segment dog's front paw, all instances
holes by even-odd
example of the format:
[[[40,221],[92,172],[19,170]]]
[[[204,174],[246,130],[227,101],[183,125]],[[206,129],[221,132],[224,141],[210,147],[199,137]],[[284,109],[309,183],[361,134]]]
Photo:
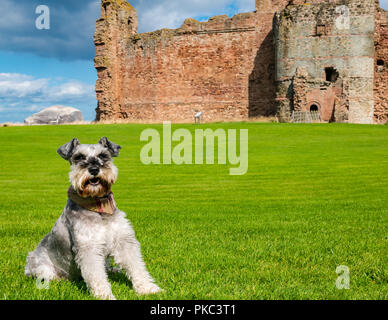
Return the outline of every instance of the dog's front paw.
[[[113,294],[106,294],[104,295],[96,295],[96,299],[97,298],[101,300],[117,300]]]
[[[163,292],[163,290],[153,283],[148,283],[150,284],[142,284],[135,287],[135,290],[137,294],[142,295],[154,294],[158,293]]]
[[[116,300],[116,299],[112,292],[107,290],[93,290],[93,294],[97,299],[104,300]]]

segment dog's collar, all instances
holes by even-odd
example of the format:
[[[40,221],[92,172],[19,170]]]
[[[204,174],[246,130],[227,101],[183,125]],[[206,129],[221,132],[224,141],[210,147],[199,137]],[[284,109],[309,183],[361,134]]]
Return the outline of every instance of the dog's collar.
[[[95,198],[91,197],[85,198],[81,197],[72,186],[68,190],[68,197],[78,205],[84,209],[88,210],[102,214],[106,214],[113,215],[116,209],[116,204],[113,195],[111,191],[103,197],[99,198]]]

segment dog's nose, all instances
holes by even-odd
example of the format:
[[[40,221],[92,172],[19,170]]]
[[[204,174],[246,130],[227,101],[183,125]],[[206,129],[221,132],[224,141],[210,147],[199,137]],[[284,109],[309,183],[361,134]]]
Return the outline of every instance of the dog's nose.
[[[90,167],[88,170],[91,175],[96,176],[97,176],[99,172],[99,168],[97,167]]]

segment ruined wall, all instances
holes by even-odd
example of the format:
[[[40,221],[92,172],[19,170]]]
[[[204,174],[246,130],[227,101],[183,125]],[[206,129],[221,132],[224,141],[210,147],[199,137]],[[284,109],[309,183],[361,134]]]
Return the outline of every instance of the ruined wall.
[[[289,111],[300,109],[308,112],[313,105],[318,106],[322,118],[327,121],[348,121],[352,123],[372,123],[374,107],[373,89],[374,81],[374,58],[375,0],[340,0],[308,5],[292,5],[277,14],[274,23],[276,46],[276,59],[277,103],[279,114],[286,118]],[[306,73],[304,85],[293,86],[298,67],[304,70],[302,74]],[[326,79],[327,75],[326,70],[331,68],[338,74],[333,81]],[[306,95],[309,100],[298,105],[298,101],[294,96]],[[303,92],[294,92],[301,89]],[[332,117],[328,119],[330,112]]]
[[[133,36],[126,42],[125,55],[123,61],[125,65],[123,84],[122,114],[124,118],[152,121],[170,120],[175,121],[192,121],[195,113],[199,111],[204,111],[204,118],[208,120],[233,119],[239,119],[246,118],[248,110],[247,85],[247,76],[252,69],[255,52],[255,40],[254,13],[239,15],[231,19],[226,16],[213,17],[208,23],[201,23],[188,18],[179,30],[165,30]]]
[[[119,118],[120,104],[123,98],[122,93],[122,76],[125,69],[123,62],[124,53],[123,51],[126,38],[137,33],[137,26],[138,20],[136,10],[128,3],[124,0],[102,0],[101,7],[101,17],[96,23],[96,29],[94,37],[94,41],[96,48],[96,55],[94,60],[94,64],[97,71],[96,94],[98,102],[96,119],[115,119]],[[100,116],[103,112],[103,117]]]
[[[376,7],[376,24],[375,43],[376,47],[375,56],[375,76],[374,89],[375,105],[374,118],[377,123],[388,123],[388,12]]]
[[[134,28],[136,12],[124,1],[112,0],[103,0],[102,18],[97,23],[96,35],[95,39],[97,48],[96,67],[98,71],[97,94],[98,103],[97,120],[122,119],[156,122],[165,120],[178,121],[193,121],[194,114],[202,110],[206,121],[246,119],[250,116],[267,116],[275,113],[274,54],[272,23],[274,12],[283,8],[288,4],[288,0],[256,0],[257,12],[239,14],[231,18],[224,16],[213,17],[207,22],[200,22],[188,18],[179,29],[172,30],[166,29],[137,35]],[[127,24],[129,15],[131,23]]]
[[[137,34],[137,12],[124,0],[102,0],[101,17],[97,22],[95,37],[96,50],[95,65],[98,75],[96,90],[98,103],[96,120],[113,120],[124,119],[129,121],[158,122],[169,120],[177,122],[191,122],[195,113],[202,110],[205,121],[230,120],[245,120],[250,117],[267,116],[278,114],[281,120],[288,120],[291,111],[308,111],[316,105],[323,120],[358,123],[385,123],[388,119],[387,68],[388,22],[387,13],[379,7],[379,0],[256,0],[256,11],[237,15],[231,18],[224,16],[217,16],[204,23],[188,18],[179,29],[164,29],[149,33]],[[336,74],[333,80],[328,79],[326,68],[332,68]]]

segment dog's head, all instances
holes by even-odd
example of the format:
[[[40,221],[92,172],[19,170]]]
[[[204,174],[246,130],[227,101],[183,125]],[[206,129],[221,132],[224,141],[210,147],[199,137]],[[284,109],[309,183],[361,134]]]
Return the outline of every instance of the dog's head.
[[[75,138],[68,143],[60,147],[57,152],[63,158],[69,161],[71,166],[70,177],[70,181],[73,187],[81,197],[102,197],[108,193],[117,179],[118,171],[117,167],[113,163],[113,158],[119,155],[121,147],[104,137],[96,144],[81,144],[79,140]]]

